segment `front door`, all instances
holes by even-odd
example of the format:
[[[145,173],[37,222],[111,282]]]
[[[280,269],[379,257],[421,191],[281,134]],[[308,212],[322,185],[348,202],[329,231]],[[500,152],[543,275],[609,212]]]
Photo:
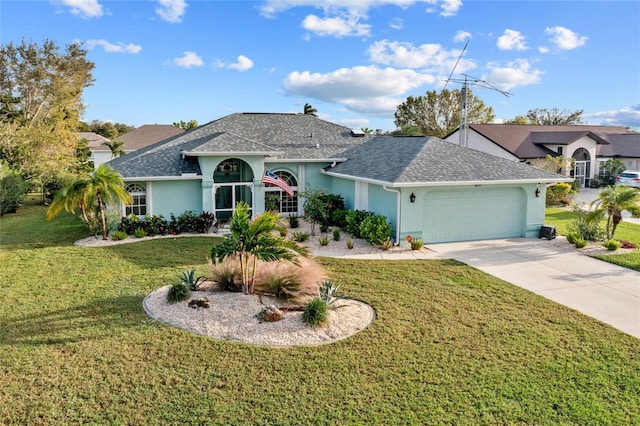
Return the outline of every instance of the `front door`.
[[[575,162],[574,173],[574,178],[575,178],[577,182],[579,182],[581,189],[585,186],[586,175],[587,171],[587,162],[585,161],[577,161]]]

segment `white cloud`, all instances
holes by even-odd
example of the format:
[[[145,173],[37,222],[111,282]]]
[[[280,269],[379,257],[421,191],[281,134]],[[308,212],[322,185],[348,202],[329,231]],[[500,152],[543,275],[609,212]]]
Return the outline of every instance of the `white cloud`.
[[[311,14],[306,16],[302,24],[306,30],[322,36],[334,36],[338,37],[353,36],[366,36],[370,34],[371,26],[363,23],[368,17],[368,11],[373,8],[388,6],[396,6],[404,9],[415,4],[439,5],[442,16],[454,16],[462,5],[462,0],[334,0],[267,0],[260,8],[261,15],[271,18],[284,11],[298,7],[310,7],[322,10],[325,16],[321,17]],[[402,27],[395,20],[390,27],[397,29]]]
[[[626,126],[633,128],[640,132],[640,104],[629,107],[624,107],[619,110],[613,111],[608,111],[585,114],[583,114],[583,121],[594,124],[603,125]]]
[[[168,22],[173,23],[180,23],[188,5],[185,0],[157,0],[159,5],[155,10],[158,16],[162,19]]]
[[[389,27],[395,30],[399,30],[403,29],[404,25],[404,21],[402,19],[398,18],[394,18],[389,24]]]
[[[449,73],[453,68],[460,55],[461,51],[457,49],[447,50],[438,44],[425,44],[417,46],[407,42],[398,42],[384,40],[373,43],[369,48],[368,53],[372,62],[388,65],[411,68],[418,68],[424,71],[440,73]],[[455,71],[462,72],[475,68],[475,64],[471,61],[461,58]]]
[[[497,45],[500,50],[513,50],[522,51],[528,49],[525,42],[525,37],[518,31],[506,29],[503,35],[499,37],[497,41]]]
[[[448,16],[453,16],[457,14],[462,5],[462,0],[442,0],[442,4],[440,5],[441,11],[440,15],[447,17]]]
[[[283,82],[284,91],[289,95],[316,99],[326,102],[343,104],[348,110],[377,115],[384,115],[393,114],[401,100],[393,98],[425,84],[432,84],[436,81],[433,76],[422,74],[412,70],[401,70],[390,68],[383,69],[373,66],[359,66],[352,68],[342,68],[326,74],[314,73],[307,71],[290,73]]]
[[[237,62],[236,63],[228,64],[227,67],[233,69],[243,72],[248,70],[252,68],[254,65],[253,61],[247,57],[243,55],[239,55],[237,58]]]
[[[543,72],[532,68],[530,64],[527,60],[521,59],[501,67],[494,64],[487,64],[491,71],[482,79],[501,90],[507,91],[513,88],[521,86],[525,86],[539,83]]]
[[[87,48],[90,50],[94,49],[96,47],[101,46],[106,53],[127,53],[136,54],[143,50],[141,46],[130,43],[126,44],[120,42],[116,43],[111,43],[106,40],[102,39],[91,39],[86,41]]]
[[[182,57],[176,58],[173,61],[174,64],[180,67],[185,68],[198,67],[204,64],[202,59],[195,52],[189,51],[184,51]]]
[[[453,41],[457,43],[466,41],[471,39],[472,38],[472,34],[466,31],[459,30],[454,37]]]
[[[550,40],[559,50],[572,50],[585,45],[589,37],[582,36],[564,27],[558,26],[554,27],[547,27],[544,32],[550,36]]]
[[[314,15],[307,15],[302,23],[304,29],[320,36],[334,36],[339,38],[347,36],[368,36],[370,31],[371,26],[367,24],[358,23],[358,19],[354,18],[332,17],[334,18],[320,18]]]
[[[70,8],[73,15],[78,15],[86,18],[90,18],[99,17],[103,15],[102,7],[97,0],[60,0],[61,4]]]

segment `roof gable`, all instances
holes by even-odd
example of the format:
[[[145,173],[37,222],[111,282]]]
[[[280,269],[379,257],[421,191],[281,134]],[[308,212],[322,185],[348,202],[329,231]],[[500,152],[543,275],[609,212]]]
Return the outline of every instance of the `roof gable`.
[[[597,144],[606,144],[612,135],[633,133],[627,128],[619,126],[568,125],[560,126],[502,124],[473,124],[468,126],[474,131],[521,159],[541,158],[547,155],[558,155],[543,145],[566,145],[584,136],[588,136],[595,140]]]

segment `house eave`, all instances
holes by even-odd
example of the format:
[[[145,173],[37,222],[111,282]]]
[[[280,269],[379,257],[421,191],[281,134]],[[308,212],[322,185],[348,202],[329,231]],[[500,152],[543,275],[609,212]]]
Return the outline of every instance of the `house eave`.
[[[158,181],[181,180],[202,180],[203,176],[201,175],[187,174],[176,176],[156,176],[134,177],[123,177],[123,180],[128,182],[131,181]]]
[[[239,156],[276,156],[286,154],[282,151],[218,151],[181,151],[182,156],[192,156],[205,157],[220,156],[224,157]]]
[[[347,161],[347,158],[328,158],[306,159],[283,159],[278,158],[271,160],[265,159],[265,163],[338,163],[342,162]]]

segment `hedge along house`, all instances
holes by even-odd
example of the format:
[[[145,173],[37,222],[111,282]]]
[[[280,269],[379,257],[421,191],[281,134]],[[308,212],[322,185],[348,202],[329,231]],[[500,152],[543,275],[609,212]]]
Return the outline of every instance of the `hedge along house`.
[[[123,206],[123,214],[178,214],[188,210],[214,212],[218,220],[229,219],[238,201],[247,201],[254,216],[264,211],[267,194],[273,193],[278,196],[278,209],[283,214],[303,214],[303,202],[297,194],[307,188],[323,189],[343,196],[346,208],[371,211],[386,216],[391,224],[395,243],[403,243],[407,235],[423,239],[426,243],[516,237],[537,237],[544,218],[546,185],[571,179],[510,160],[473,150],[435,138],[372,136],[304,114],[274,114],[241,113],[230,115],[111,161],[112,167],[121,173],[134,200],[131,206]],[[262,183],[265,171],[271,171],[292,186],[295,195],[289,196],[278,187]]]

